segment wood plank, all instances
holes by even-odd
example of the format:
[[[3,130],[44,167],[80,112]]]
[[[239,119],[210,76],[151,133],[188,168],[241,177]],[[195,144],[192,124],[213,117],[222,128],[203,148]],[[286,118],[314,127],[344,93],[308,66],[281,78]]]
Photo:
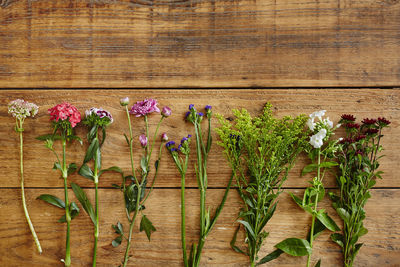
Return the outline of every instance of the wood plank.
[[[1,189],[0,200],[0,241],[0,266],[58,266],[64,254],[65,226],[56,222],[63,211],[35,199],[41,193],[50,193],[62,197],[63,189],[27,189],[27,197],[32,219],[36,227],[38,235],[42,242],[44,253],[40,256],[36,252],[20,206],[20,190]],[[155,189],[146,206],[146,214],[153,222],[157,230],[152,236],[150,243],[144,233],[139,233],[135,230],[133,248],[133,257],[129,266],[181,266],[180,235],[180,195],[178,189]],[[399,213],[400,189],[387,189],[383,190],[373,190],[371,199],[366,206],[367,218],[364,224],[370,232],[361,240],[365,242],[358,256],[355,266],[397,266],[400,261],[400,224]],[[246,258],[230,249],[229,244],[236,226],[235,221],[240,203],[237,193],[233,190],[229,196],[227,204],[214,230],[207,240],[202,260],[202,266],[248,266]],[[101,206],[100,227],[101,231],[98,252],[99,266],[116,266],[123,257],[123,247],[113,248],[110,241],[116,236],[110,226],[120,219],[127,228],[121,196],[116,189],[104,189],[99,192]],[[270,233],[259,255],[265,255],[273,249],[273,245],[287,237],[305,237],[310,221],[309,217],[293,203],[286,192],[280,196],[279,208],[266,228]],[[71,245],[73,266],[90,266],[92,250],[92,226],[88,217],[82,214],[72,221]],[[339,247],[330,240],[327,232],[317,238],[314,249],[313,262],[321,258],[324,266],[339,266],[341,258]],[[188,244],[197,239],[198,201],[198,193],[196,189],[186,190],[187,200],[187,228]],[[267,266],[305,266],[306,258],[297,258],[284,255]],[[221,189],[208,190],[208,202],[214,205],[220,201],[223,193]],[[329,201],[324,201],[321,206],[333,214]],[[91,189],[87,191],[91,198],[94,191]],[[295,190],[295,194],[301,194],[303,190]]]
[[[105,87],[209,87],[346,86],[400,86],[400,37],[398,33],[400,26],[400,6],[397,1],[348,1],[344,0],[306,1],[257,1],[251,0],[229,1],[162,1],[126,0],[42,1],[2,0],[0,12],[0,87]]]
[[[0,178],[3,187],[19,187],[19,154],[17,136],[13,130],[14,121],[7,113],[7,104],[10,100],[21,98],[36,102],[41,108],[36,118],[27,120],[25,127],[25,170],[27,187],[63,187],[62,181],[52,167],[55,160],[41,142],[33,138],[51,131],[47,109],[62,101],[69,101],[77,106],[81,112],[93,106],[100,106],[111,111],[116,121],[108,128],[108,136],[103,147],[103,167],[117,165],[129,172],[130,168],[129,151],[122,133],[128,131],[126,116],[119,104],[119,99],[124,96],[129,96],[132,102],[151,96],[159,100],[160,106],[167,105],[173,109],[173,115],[167,119],[161,128],[161,132],[167,132],[171,140],[180,140],[181,137],[194,132],[193,127],[188,123],[184,123],[183,118],[189,104],[194,103],[199,108],[211,103],[215,111],[228,117],[232,115],[231,108],[246,108],[254,115],[259,114],[265,102],[269,101],[274,105],[276,116],[296,115],[302,112],[308,114],[316,110],[325,109],[332,120],[336,123],[342,113],[353,113],[360,118],[384,116],[392,121],[391,127],[385,131],[383,142],[386,157],[382,158],[381,170],[385,172],[383,180],[379,180],[377,186],[382,187],[400,187],[399,173],[396,165],[400,160],[400,133],[399,129],[400,113],[400,90],[361,90],[355,89],[337,90],[331,89],[321,90],[317,89],[313,90],[209,90],[201,92],[196,90],[152,90],[148,91],[136,90],[98,90],[94,91],[80,90],[65,91],[43,90],[6,90],[0,91]],[[230,170],[219,147],[215,143],[209,161],[209,187],[225,187],[230,176]],[[160,175],[156,185],[160,187],[180,187],[180,179],[171,159],[165,150],[161,164]],[[303,156],[292,171],[285,187],[306,187],[308,178],[299,177],[301,168],[309,161]],[[76,143],[68,148],[69,160],[78,163],[82,162],[85,150]],[[100,186],[109,188],[112,183],[120,182],[120,176],[112,173],[101,176]],[[142,120],[133,118],[135,139],[144,132]],[[198,186],[193,171],[188,173],[187,186]],[[75,174],[72,179],[86,186],[93,186],[91,182]],[[154,132],[159,115],[150,116],[150,123]],[[78,127],[77,132],[84,139],[87,131],[85,127]],[[336,186],[333,177],[327,177],[326,186]],[[139,162],[139,153],[135,153],[136,162]],[[140,152],[140,146],[138,141],[135,147]],[[214,133],[214,140],[219,139]],[[195,157],[191,157],[194,164]]]

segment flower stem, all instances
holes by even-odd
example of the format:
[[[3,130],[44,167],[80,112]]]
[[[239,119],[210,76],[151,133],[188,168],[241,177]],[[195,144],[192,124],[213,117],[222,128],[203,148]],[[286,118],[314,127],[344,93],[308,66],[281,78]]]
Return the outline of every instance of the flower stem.
[[[133,137],[133,133],[132,129],[131,120],[129,114],[128,108],[129,107],[125,106],[126,113],[128,121],[129,129],[130,138],[129,143],[130,153],[130,157],[132,172],[132,174],[135,180],[136,185],[139,187],[139,183],[136,178],[134,165],[133,154],[133,142],[132,144]],[[123,184],[125,188],[125,181],[123,181]]]
[[[24,178],[23,173],[24,175],[23,166],[23,133],[22,124],[21,122],[21,127],[16,127],[19,129],[20,145],[20,162],[21,182],[21,194],[24,212],[25,213],[25,217],[29,226],[31,232],[39,253],[41,254],[42,253],[42,249],[38,238],[32,223],[27,209],[25,197],[24,186]]]
[[[181,236],[182,246],[183,256],[184,266],[187,267],[189,266],[188,263],[186,247],[186,237],[185,214],[185,173],[182,173],[181,176]],[[188,158],[188,156],[185,157]]]
[[[92,266],[94,267],[96,266],[97,256],[97,248],[99,232],[99,209],[98,190],[98,183],[95,183],[95,209],[96,219],[96,223],[94,231],[94,245],[93,258],[93,262]]]
[[[68,267],[71,265],[70,244],[70,226],[71,218],[69,208],[68,192],[67,181],[67,177],[66,156],[66,141],[64,136],[62,140],[63,154],[63,165],[62,170],[64,182],[65,203],[65,212],[67,225],[66,244],[66,252],[64,262],[64,266]]]
[[[316,216],[319,193],[319,190],[315,198],[314,208],[312,217],[312,221],[310,233],[310,246],[312,249],[313,245],[313,242],[314,228]],[[321,152],[319,148],[318,151],[318,158],[317,175],[317,179],[320,183],[320,173],[321,175],[320,169],[320,165],[321,159],[320,161]],[[311,252],[308,256],[307,261],[307,267],[310,267],[311,259]],[[319,185],[318,184],[318,189],[319,189]]]

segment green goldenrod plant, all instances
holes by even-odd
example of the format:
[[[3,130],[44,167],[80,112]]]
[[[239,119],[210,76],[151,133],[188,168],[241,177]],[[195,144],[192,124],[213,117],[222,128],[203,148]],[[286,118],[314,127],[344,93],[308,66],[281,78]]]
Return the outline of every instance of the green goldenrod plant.
[[[193,124],[195,129],[195,136],[197,163],[195,167],[196,176],[200,193],[200,230],[198,243],[193,243],[190,254],[188,258],[186,244],[185,203],[185,178],[188,166],[189,155],[191,151],[190,146],[192,135],[182,138],[180,144],[176,149],[174,141],[169,141],[166,146],[171,155],[178,170],[181,176],[181,235],[183,262],[185,267],[198,267],[200,264],[202,252],[207,237],[214,227],[226,201],[232,183],[233,175],[229,180],[223,197],[219,205],[216,209],[213,217],[210,216],[210,208],[206,206],[206,194],[208,185],[207,168],[208,157],[212,143],[211,129],[212,109],[210,105],[205,105],[205,114],[197,111],[193,104],[191,104],[188,111],[185,116],[186,120]],[[203,119],[206,115],[208,123],[208,130],[204,138],[201,125]],[[181,155],[185,156],[182,159]]]
[[[120,100],[120,104],[124,107],[128,119],[129,131],[129,137],[125,135],[126,141],[129,147],[131,167],[132,174],[125,176],[122,171],[122,182],[121,186],[113,185],[123,193],[124,198],[126,214],[129,224],[129,231],[127,235],[124,231],[122,223],[118,222],[112,226],[118,236],[112,241],[112,245],[116,247],[120,245],[124,238],[127,243],[122,266],[127,266],[130,255],[129,254],[135,222],[137,215],[141,213],[140,231],[145,231],[150,242],[151,233],[157,230],[152,223],[144,213],[145,203],[153,189],[157,176],[160,164],[163,144],[166,139],[162,136],[157,160],[154,162],[155,170],[152,183],[146,195],[145,192],[149,174],[151,170],[150,165],[151,157],[157,136],[159,128],[163,120],[171,115],[171,109],[166,106],[161,110],[161,117],[157,125],[151,145],[149,143],[149,134],[148,115],[154,112],[160,112],[157,106],[157,100],[153,99],[146,99],[138,102],[132,106],[130,110],[128,109],[129,99],[127,97]],[[134,115],[137,117],[143,117],[145,124],[145,134],[139,135],[139,141],[143,149],[143,155],[140,162],[140,167],[137,171],[134,166],[133,153],[133,132],[130,114]]]
[[[23,134],[24,130],[23,126],[24,122],[27,117],[34,117],[38,112],[38,107],[36,104],[25,101],[22,99],[17,99],[12,101],[8,105],[8,113],[12,115],[16,120],[15,131],[18,133],[20,142],[20,170],[21,178],[20,182],[21,186],[21,195],[24,213],[26,219],[39,253],[42,253],[42,249],[38,238],[33,225],[30,218],[27,207],[25,198],[24,181],[24,174],[23,151]]]
[[[51,117],[50,119],[53,124],[53,130],[52,134],[37,137],[38,140],[45,141],[46,146],[55,156],[57,160],[54,164],[53,169],[61,171],[61,176],[64,181],[64,201],[55,196],[47,194],[42,194],[37,198],[57,207],[65,210],[65,215],[60,218],[58,222],[67,223],[66,246],[65,259],[61,259],[66,267],[71,266],[70,237],[70,226],[71,220],[79,214],[79,209],[75,202],[69,202],[67,177],[77,170],[77,166],[74,162],[67,165],[66,154],[67,143],[76,139],[82,145],[82,141],[78,136],[74,135],[74,128],[81,120],[81,116],[76,107],[66,102],[64,102],[48,110]],[[60,157],[53,147],[54,140],[60,140],[62,144],[62,157]]]
[[[216,130],[221,140],[218,144],[223,147],[225,155],[229,163],[236,181],[239,195],[244,203],[239,213],[237,221],[239,225],[231,242],[232,249],[249,257],[251,266],[255,266],[269,261],[271,257],[277,257],[276,253],[260,259],[258,253],[268,235],[264,229],[276,210],[278,202],[277,198],[282,192],[282,186],[288,177],[288,173],[293,166],[299,153],[303,151],[306,145],[307,133],[304,129],[307,118],[303,114],[294,118],[287,116],[281,119],[275,118],[271,112],[272,104],[266,104],[261,115],[253,118],[246,109],[239,110],[233,109],[234,120],[227,120],[223,116],[219,116],[220,127]],[[244,229],[246,237],[245,241],[246,249],[241,248],[235,244],[241,225]]]
[[[90,218],[94,226],[94,245],[92,267],[96,266],[97,258],[97,248],[99,233],[99,202],[98,185],[100,176],[106,171],[113,171],[122,172],[118,167],[113,167],[101,170],[102,163],[101,156],[101,149],[106,137],[106,127],[113,122],[112,115],[107,111],[101,108],[91,108],[85,112],[85,117],[82,122],[87,126],[89,130],[87,136],[89,144],[87,151],[84,158],[83,163],[78,172],[82,176],[94,182],[95,188],[95,209],[85,193],[79,185],[75,183],[71,183],[71,186],[75,195]],[[93,171],[87,163],[93,159]],[[101,139],[98,132],[102,132]]]
[[[314,241],[319,234],[326,229],[337,232],[339,228],[333,219],[327,213],[324,209],[318,209],[318,203],[324,199],[325,191],[323,181],[326,171],[338,165],[335,159],[335,154],[337,150],[337,146],[338,140],[329,140],[335,131],[340,125],[333,126],[333,122],[326,118],[322,118],[325,114],[326,110],[322,110],[310,114],[307,124],[311,133],[309,144],[305,149],[312,163],[303,168],[302,175],[309,173],[315,172],[316,176],[308,183],[312,184],[305,191],[302,199],[291,193],[292,198],[297,204],[301,208],[312,216],[311,227],[307,239],[293,238],[288,238],[277,244],[275,253],[279,254],[284,252],[292,256],[307,256],[307,267],[311,266],[311,258]],[[314,266],[318,267],[322,264],[320,259]]]
[[[384,118],[373,119],[365,118],[361,125],[355,122],[356,118],[350,114],[344,114],[341,118],[341,122],[346,131],[346,137],[341,139],[339,143],[337,154],[339,165],[339,174],[336,179],[339,189],[338,194],[331,192],[328,194],[333,202],[333,206],[344,223],[340,233],[333,233],[330,238],[341,247],[343,255],[343,267],[352,267],[356,256],[363,243],[357,243],[360,238],[368,232],[362,223],[366,217],[364,207],[368,199],[371,197],[370,190],[376,183],[376,178],[381,178],[382,171],[378,171],[380,156],[377,155],[384,149],[381,144],[382,130],[387,127],[391,122]]]

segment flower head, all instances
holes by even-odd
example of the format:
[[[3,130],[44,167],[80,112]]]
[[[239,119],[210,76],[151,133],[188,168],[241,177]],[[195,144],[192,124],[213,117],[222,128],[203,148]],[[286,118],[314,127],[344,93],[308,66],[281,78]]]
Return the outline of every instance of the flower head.
[[[139,101],[131,107],[130,113],[134,115],[136,115],[136,117],[145,116],[153,112],[160,112],[159,108],[157,106],[157,100],[153,99],[146,99],[142,101]]]
[[[111,114],[111,113],[106,110],[105,109],[92,107],[91,109],[85,111],[85,118],[83,122],[86,124],[90,126],[97,125],[102,126],[106,126],[112,123],[113,123],[113,118]]]
[[[363,124],[368,125],[373,125],[378,121],[375,119],[364,118],[362,121]]]
[[[144,148],[146,147],[148,142],[148,138],[146,137],[147,136],[143,134],[139,136],[139,140],[140,142],[142,147]]]
[[[323,139],[326,137],[327,131],[326,129],[322,128],[319,132],[311,136],[310,139],[309,143],[315,148],[319,148],[322,147],[323,143]]]
[[[326,110],[322,110],[314,112],[308,116],[311,118],[318,118],[321,122],[322,120],[322,116],[324,116],[326,112]]]
[[[365,133],[367,135],[373,135],[378,133],[379,131],[379,130],[374,128],[370,128],[366,130]]]
[[[345,126],[347,129],[356,129],[360,128],[360,125],[356,123],[346,123]]]
[[[8,105],[8,113],[17,118],[18,119],[24,119],[31,116],[34,117],[37,113],[39,108],[36,104],[25,101],[22,99],[18,99],[11,101]]]
[[[162,133],[161,138],[162,141],[168,141],[168,137],[166,133],[164,133],[166,132]]]
[[[162,116],[167,117],[169,117],[172,113],[171,109],[167,106],[163,107],[163,108],[161,112]]]
[[[378,120],[378,124],[383,127],[388,126],[391,122],[385,118],[383,117],[379,117]]]
[[[129,103],[129,98],[127,97],[123,98],[121,98],[120,101],[120,105],[123,106],[127,106]]]
[[[170,141],[166,143],[166,148],[169,149],[170,149],[170,148],[175,146],[175,142],[174,141]]]
[[[190,104],[189,106],[189,110],[192,110],[194,108],[194,104]]]
[[[357,135],[359,136],[355,137],[354,141],[355,140],[356,142],[362,140],[366,138],[366,135],[360,134],[362,135]]]
[[[212,107],[211,105],[206,105],[205,108],[206,111],[211,111]]]
[[[76,107],[67,102],[63,102],[65,103],[59,104],[48,110],[48,112],[50,115],[50,120],[55,122],[64,121],[68,121],[73,129],[76,125],[78,123],[81,121],[81,115],[79,111],[78,111]]]
[[[341,117],[341,121],[346,122],[354,122],[356,119],[353,115],[349,114],[343,114]]]

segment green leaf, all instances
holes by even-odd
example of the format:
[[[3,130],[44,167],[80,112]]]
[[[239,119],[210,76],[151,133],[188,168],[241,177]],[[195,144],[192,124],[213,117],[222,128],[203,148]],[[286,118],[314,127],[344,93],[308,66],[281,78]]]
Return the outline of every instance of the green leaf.
[[[95,226],[97,225],[95,213],[91,203],[87,197],[86,193],[82,190],[80,186],[74,183],[71,183],[71,186],[75,195],[81,204],[84,209],[87,213]]]
[[[338,233],[335,233],[331,234],[331,240],[338,244],[339,246],[343,248],[344,246],[344,242],[343,242],[344,240],[343,235]]]
[[[94,157],[94,154],[99,147],[99,143],[97,138],[94,138],[90,144],[88,148],[84,159],[84,163],[86,163]]]
[[[53,166],[53,170],[57,170],[57,169],[61,171],[62,171],[62,170],[61,166],[59,162],[55,162]]]
[[[279,249],[276,249],[276,250],[272,252],[260,260],[256,265],[257,266],[268,262],[273,260],[277,258],[283,253],[285,252]]]
[[[128,145],[130,145],[130,140],[124,132],[124,136]]]
[[[236,221],[242,224],[243,224],[247,231],[253,238],[255,241],[256,239],[256,237],[254,231],[250,225],[247,221],[239,220]]]
[[[141,163],[140,161],[141,167],[143,174],[146,174],[148,170],[147,169],[147,161],[146,157],[143,156],[141,159]]]
[[[304,208],[302,202],[302,200],[298,197],[292,193],[289,193],[292,198],[295,202],[299,206],[302,208]]]
[[[316,239],[319,235],[320,234],[326,229],[325,225],[321,223],[319,219],[316,219],[314,226],[313,240],[314,239]],[[308,241],[310,240],[310,236],[311,228],[309,232],[308,231],[307,239]]]
[[[336,232],[334,231],[339,231],[340,229],[335,222],[327,213],[320,210],[316,215],[318,219],[325,227],[331,231]]]
[[[103,175],[101,174],[108,171],[113,171],[117,172],[121,174],[123,174],[123,171],[117,166],[112,166],[112,167],[105,169],[104,169],[99,172],[99,176]]]
[[[68,175],[73,174],[77,169],[77,165],[74,163],[70,163],[67,169],[67,171]]]
[[[338,165],[338,164],[337,162],[329,161],[325,161],[327,162],[322,162],[320,165],[321,168],[330,168]]]
[[[93,172],[87,164],[83,164],[79,170],[79,172],[78,172],[80,175],[93,181],[94,180],[94,176]]]
[[[363,243],[360,243],[356,244],[352,254],[351,256],[353,260],[354,259],[360,249],[363,245]]]
[[[75,218],[79,213],[80,210],[79,209],[75,202],[71,202],[69,208],[69,209],[71,220]],[[63,223],[67,222],[66,221],[66,215],[64,214],[58,221],[58,222]]]
[[[275,245],[275,247],[279,249],[292,256],[301,256],[310,255],[312,251],[312,249],[308,241],[303,239],[293,238],[288,238]]]
[[[230,243],[231,248],[236,252],[246,255],[248,254],[246,253],[238,247],[235,245],[237,237],[237,235],[240,229],[240,224],[235,231],[234,235]]]
[[[315,170],[318,168],[318,165],[313,163],[311,164],[310,164],[304,167],[302,171],[301,176],[302,176]]]
[[[112,241],[112,245],[113,247],[117,247],[121,244],[122,240],[122,236],[119,236]]]
[[[36,139],[41,141],[45,141],[49,139],[52,140],[61,140],[61,136],[60,135],[46,134],[47,135],[42,135],[35,138]]]
[[[43,194],[36,198],[42,200],[57,207],[65,209],[65,204],[63,200],[59,199],[59,198],[52,195],[47,194]]]
[[[318,259],[320,260],[316,263],[315,267],[320,267],[321,265],[321,259]]]
[[[344,222],[348,223],[350,220],[350,214],[343,208],[339,208],[336,210],[338,214],[342,219]]]
[[[67,136],[67,139],[70,140],[75,140],[78,141],[82,146],[83,143],[81,138],[75,135],[71,135]]]
[[[156,160],[155,163],[155,170],[157,171],[159,166],[160,160]]]
[[[95,162],[97,170],[100,170],[101,168],[101,152],[99,147],[98,147],[95,152],[96,155],[95,155],[97,159]]]
[[[150,241],[150,239],[151,233],[156,231],[156,229],[153,225],[151,221],[143,214],[142,217],[140,225],[140,231],[142,232],[144,230],[146,234],[149,241]]]

